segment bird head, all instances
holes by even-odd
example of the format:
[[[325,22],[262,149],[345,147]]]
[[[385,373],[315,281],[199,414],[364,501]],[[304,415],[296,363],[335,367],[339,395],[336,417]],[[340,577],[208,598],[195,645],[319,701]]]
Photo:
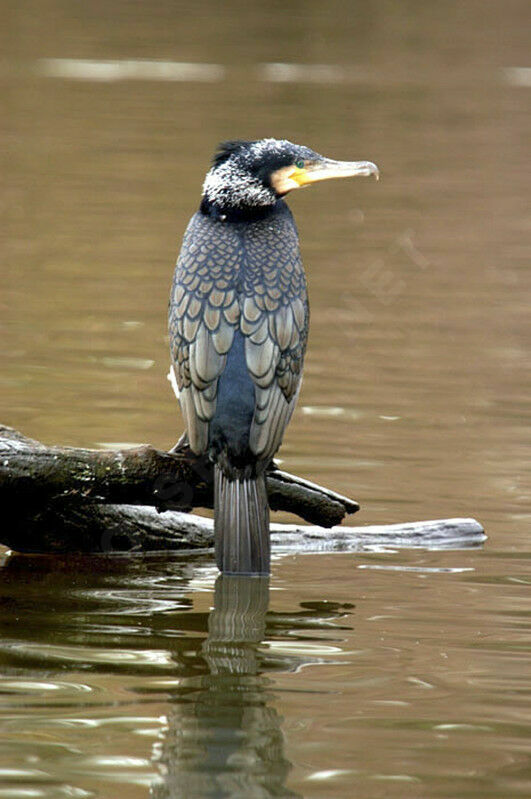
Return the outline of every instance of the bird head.
[[[222,143],[214,157],[212,167],[207,174],[203,187],[203,198],[221,208],[235,208],[239,209],[270,206],[291,191],[326,179],[357,176],[375,176],[377,180],[380,172],[374,163],[367,161],[336,161],[324,157],[307,147],[294,144],[286,140],[269,139],[254,141],[231,141]]]

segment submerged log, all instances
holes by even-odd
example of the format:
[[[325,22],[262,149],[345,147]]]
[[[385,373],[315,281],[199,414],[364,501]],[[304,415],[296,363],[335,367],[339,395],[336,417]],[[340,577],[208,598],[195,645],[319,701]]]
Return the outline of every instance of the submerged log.
[[[145,539],[147,549],[178,548],[195,540],[194,525],[187,526],[183,515],[172,521],[171,511],[213,507],[212,465],[207,459],[196,456],[185,446],[169,453],[147,446],[116,451],[55,447],[48,447],[7,426],[0,426],[0,500],[4,522],[0,542],[19,551],[33,552],[66,551],[102,551],[131,548],[131,535],[137,542]],[[295,513],[311,523],[326,527],[337,525],[348,514],[359,510],[358,502],[279,470],[273,464],[266,478],[271,509]]]
[[[213,508],[212,465],[183,448],[171,453],[162,452],[148,446],[118,451],[99,451],[71,448],[47,447],[8,427],[0,426],[0,497],[3,521],[0,543],[20,552],[46,553],[184,550],[210,548],[214,542],[212,520],[186,512],[196,507]],[[333,491],[279,470],[274,465],[266,478],[271,509],[296,513],[315,526],[271,524],[273,546],[308,551],[337,549],[350,550],[378,546],[462,546],[479,544],[486,538],[480,524],[472,519],[446,520],[374,527],[336,527],[346,515],[358,511],[358,503]]]
[[[207,459],[196,456],[185,446],[174,452],[162,452],[148,445],[122,450],[94,450],[75,448],[47,447],[8,427],[0,426],[0,502],[3,507],[13,502],[43,505],[47,502],[67,501],[80,503],[152,505],[159,510],[190,510],[195,507],[213,508],[213,466]],[[340,522],[345,515],[360,510],[357,502],[330,490],[279,470],[273,464],[267,478],[269,501],[272,509],[293,512],[308,521],[329,527]]]

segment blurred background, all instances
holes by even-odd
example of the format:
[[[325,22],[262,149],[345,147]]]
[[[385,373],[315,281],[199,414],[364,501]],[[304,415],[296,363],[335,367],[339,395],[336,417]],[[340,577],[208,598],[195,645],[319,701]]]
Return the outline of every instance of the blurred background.
[[[523,622],[523,568],[531,509],[530,461],[529,164],[531,129],[530,5],[524,0],[290,2],[225,2],[0,0],[1,181],[0,192],[0,420],[43,442],[93,447],[145,442],[168,449],[182,432],[181,415],[168,383],[167,302],[173,267],[187,221],[198,206],[203,178],[218,141],[229,138],[285,137],[335,159],[371,159],[381,168],[381,181],[334,181],[288,198],[300,231],[311,301],[311,327],[302,394],[280,454],[284,468],[356,498],[363,505],[355,523],[381,523],[456,516],[476,516],[491,536],[484,553],[389,554],[385,562],[404,569],[396,582],[372,560],[345,555],[286,559],[276,565],[277,612],[311,603],[322,629],[335,623],[318,603],[373,599],[365,618],[400,618],[391,643],[366,626],[361,640],[346,632],[333,646],[313,652],[340,693],[334,706],[311,699],[320,730],[303,720],[294,694],[279,700],[288,731],[293,790],[304,796],[352,796],[352,753],[345,740],[371,741],[371,751],[397,755],[386,784],[377,781],[383,764],[360,757],[363,797],[521,796],[530,788],[520,769],[520,644],[514,637]],[[87,763],[81,783],[70,773],[71,796],[114,795],[105,766]],[[425,760],[418,730],[437,727],[449,706],[462,708],[454,724],[469,724],[477,739],[447,741],[450,727],[435,731]],[[400,669],[432,687],[430,708],[414,703],[412,682],[404,694],[391,673],[390,650],[398,654]],[[187,603],[204,616],[181,635],[205,636],[213,575],[204,589],[186,588]],[[129,797],[144,796],[152,778],[149,756],[143,778],[133,779],[129,762],[111,778],[129,785]],[[370,698],[347,664],[360,648],[367,654],[363,673],[381,674]],[[5,588],[13,624],[25,608],[18,576]],[[307,684],[292,661],[283,689],[319,691],[317,678]],[[64,608],[80,613],[65,628],[78,630],[87,607],[70,605],[75,582],[63,587]],[[471,644],[478,629],[497,643],[482,661]],[[453,640],[460,660],[450,677],[440,666]],[[98,686],[112,705],[121,695],[118,679]],[[399,708],[400,717],[378,715],[364,700]],[[59,662],[90,663],[87,647]],[[397,751],[390,731],[407,737],[406,749]],[[432,641],[418,662],[418,634]],[[124,731],[121,754],[138,753]],[[147,570],[141,590],[163,578]],[[32,648],[31,669],[47,670]],[[131,590],[110,578],[105,591]],[[102,592],[87,576],[83,591]],[[492,737],[473,726],[492,723]],[[278,636],[298,636],[289,625]],[[49,602],[63,609],[52,589]],[[459,622],[451,598],[459,597]],[[22,648],[35,640],[30,628]]]

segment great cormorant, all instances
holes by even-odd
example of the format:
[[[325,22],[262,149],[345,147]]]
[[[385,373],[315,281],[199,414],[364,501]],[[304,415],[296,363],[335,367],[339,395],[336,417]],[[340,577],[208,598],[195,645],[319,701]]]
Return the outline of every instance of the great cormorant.
[[[300,255],[297,230],[291,213],[283,198],[289,191],[329,178],[378,175],[378,169],[371,161],[341,162],[327,159],[308,148],[285,140],[265,139],[256,141],[232,141],[221,144],[204,182],[201,206],[188,225],[176,267],[169,305],[169,326],[171,353],[170,379],[181,404],[190,449],[197,454],[207,454],[214,463],[214,500],[216,560],[220,571],[238,574],[268,574],[270,569],[269,510],[264,472],[278,449],[296,403],[301,383],[309,316],[306,282]]]

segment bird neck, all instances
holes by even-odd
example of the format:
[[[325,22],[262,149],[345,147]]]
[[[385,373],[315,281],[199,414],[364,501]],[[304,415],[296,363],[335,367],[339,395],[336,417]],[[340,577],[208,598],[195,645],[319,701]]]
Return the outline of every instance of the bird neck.
[[[282,199],[277,200],[273,205],[249,206],[236,207],[230,206],[221,206],[214,202],[203,196],[200,207],[200,213],[216,221],[225,222],[248,222],[259,221],[278,213],[288,207]]]

